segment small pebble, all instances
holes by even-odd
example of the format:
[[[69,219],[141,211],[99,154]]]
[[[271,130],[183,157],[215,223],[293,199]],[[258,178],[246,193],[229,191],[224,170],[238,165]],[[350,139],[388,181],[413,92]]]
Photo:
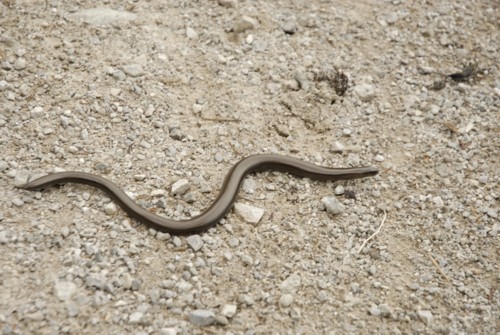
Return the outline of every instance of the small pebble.
[[[298,28],[297,23],[295,20],[291,19],[283,23],[282,27],[283,31],[287,34],[294,34],[297,32]]]
[[[419,310],[417,313],[417,314],[422,322],[427,325],[430,325],[433,321],[434,318],[432,313],[428,310]]]
[[[54,286],[55,294],[59,300],[64,301],[68,301],[76,292],[77,288],[75,284],[71,282],[61,281],[62,282],[57,282]]]
[[[375,96],[375,90],[373,86],[369,84],[359,84],[361,85],[356,85],[353,89],[354,93],[359,97],[361,101],[366,102],[368,102],[372,100]]]
[[[237,310],[237,306],[233,304],[225,304],[221,307],[220,314],[223,315],[228,318],[232,318],[236,313]]]
[[[141,312],[133,312],[129,317],[129,323],[132,324],[136,324],[140,323],[141,320],[143,316],[143,313]]]
[[[233,27],[232,31],[236,33],[241,33],[247,30],[249,30],[255,28],[258,24],[257,20],[247,16],[242,16],[242,17],[236,20],[233,26]]]
[[[144,75],[144,70],[142,66],[138,64],[130,64],[122,67],[123,72],[129,76],[132,77],[138,77]]]
[[[260,221],[265,211],[264,209],[252,206],[242,203],[234,203],[234,207],[235,213],[247,223],[256,224]]]
[[[199,251],[202,247],[204,243],[202,239],[199,235],[195,234],[196,235],[191,235],[186,238],[186,241],[193,251]]]
[[[212,311],[208,310],[207,310],[200,309],[189,312],[189,321],[193,324],[194,324],[198,326],[207,326],[212,325],[215,321],[215,315]]]
[[[284,294],[280,297],[279,302],[280,306],[284,307],[288,307],[293,303],[294,299],[292,295],[290,294]]]
[[[345,190],[343,186],[341,185],[340,185],[336,187],[334,191],[335,196],[336,195],[340,195],[344,194]]]
[[[27,65],[26,60],[23,58],[19,58],[14,62],[13,67],[15,70],[20,71],[25,69]]]
[[[339,202],[335,196],[326,196],[321,199],[321,201],[325,208],[328,213],[335,215],[342,214],[345,210],[345,206],[341,203]]]
[[[190,188],[191,187],[189,181],[186,179],[182,179],[177,181],[172,185],[171,189],[171,193],[174,195],[182,195],[186,193]]]
[[[293,274],[290,276],[280,284],[280,288],[283,293],[294,293],[301,287],[302,281],[301,277],[297,274]]]
[[[190,39],[196,39],[198,38],[198,34],[193,28],[189,27],[187,27],[186,30],[186,36]]]
[[[254,194],[255,192],[256,186],[256,182],[251,178],[246,178],[243,182],[242,187],[242,191],[248,194]]]
[[[115,215],[118,211],[118,209],[114,202],[111,202],[104,205],[104,210],[106,214],[111,215]]]

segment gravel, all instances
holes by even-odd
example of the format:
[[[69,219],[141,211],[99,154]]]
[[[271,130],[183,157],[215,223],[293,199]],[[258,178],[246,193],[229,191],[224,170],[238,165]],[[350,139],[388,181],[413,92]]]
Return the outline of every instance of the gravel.
[[[445,1],[428,3],[425,8],[415,1],[369,2],[286,2],[225,0],[198,2],[161,0],[118,2],[0,0],[0,242],[0,329],[2,334],[128,333],[135,334],[258,334],[263,333],[496,334],[500,317],[498,284],[499,181],[500,77],[498,63],[500,9],[490,1]],[[214,201],[229,169],[245,155],[276,152],[328,167],[376,166],[382,173],[375,177],[351,181],[318,181],[277,171],[252,173],[244,182],[235,206],[216,226],[194,235],[180,236],[157,231],[129,217],[108,195],[90,186],[70,184],[41,191],[25,191],[16,187],[45,174],[61,171],[81,171],[100,175],[118,184],[140,206],[156,214],[173,219],[187,219],[203,212]]]

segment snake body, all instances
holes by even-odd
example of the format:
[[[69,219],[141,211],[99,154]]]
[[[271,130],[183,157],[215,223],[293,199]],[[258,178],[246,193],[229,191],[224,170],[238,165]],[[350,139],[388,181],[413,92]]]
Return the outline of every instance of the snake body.
[[[273,154],[262,154],[249,156],[241,160],[231,168],[224,181],[221,190],[216,199],[206,211],[199,215],[190,219],[178,221],[162,217],[152,213],[135,203],[122,189],[112,182],[102,177],[92,174],[73,171],[54,173],[34,180],[20,187],[29,190],[40,190],[57,184],[78,183],[93,186],[102,190],[121,206],[124,211],[137,220],[161,231],[177,234],[189,234],[205,230],[213,226],[228,213],[234,202],[244,178],[247,174],[258,171],[268,170],[281,171],[308,178],[331,181],[357,179],[376,175],[379,171],[373,167],[345,168],[330,168],[316,165],[291,157]]]

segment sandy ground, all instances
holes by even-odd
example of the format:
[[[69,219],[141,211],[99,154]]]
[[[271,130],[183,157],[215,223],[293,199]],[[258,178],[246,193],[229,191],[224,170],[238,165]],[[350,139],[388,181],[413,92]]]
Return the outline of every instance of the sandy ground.
[[[257,1],[241,0],[195,1],[159,0],[137,1],[2,0],[0,6],[0,329],[6,334],[500,334],[499,252],[500,106],[499,54],[500,10],[499,1]],[[217,226],[195,236],[175,236],[158,232],[128,217],[102,192],[92,187],[72,184],[33,193],[16,187],[38,176],[64,170],[84,171],[104,176],[124,188],[140,205],[166,218],[185,219],[200,213],[214,200],[228,170],[243,157],[260,153],[280,153],[328,167],[376,166],[381,172],[377,177],[338,183],[310,180],[272,171],[249,175],[237,201],[265,211],[258,224],[251,224],[232,210]],[[322,198],[335,197],[343,206],[336,216],[325,211]],[[191,188],[184,194],[173,195],[170,187],[181,179]]]

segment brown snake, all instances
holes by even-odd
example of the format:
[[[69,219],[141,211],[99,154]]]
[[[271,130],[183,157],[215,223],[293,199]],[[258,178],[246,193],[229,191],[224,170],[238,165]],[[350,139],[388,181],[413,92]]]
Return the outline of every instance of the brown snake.
[[[174,220],[162,217],[152,213],[138,205],[114,183],[102,177],[87,173],[71,171],[51,174],[34,180],[20,187],[29,190],[36,190],[46,188],[56,184],[77,183],[91,185],[102,190],[121,206],[124,211],[137,220],[161,231],[178,234],[187,234],[205,230],[215,225],[231,209],[244,178],[248,174],[252,172],[267,170],[283,171],[296,175],[313,179],[337,181],[362,178],[376,175],[379,171],[373,167],[347,168],[329,168],[315,165],[295,158],[273,154],[262,154],[249,156],[241,160],[231,168],[224,181],[220,192],[216,199],[208,209],[200,215],[187,220]]]

